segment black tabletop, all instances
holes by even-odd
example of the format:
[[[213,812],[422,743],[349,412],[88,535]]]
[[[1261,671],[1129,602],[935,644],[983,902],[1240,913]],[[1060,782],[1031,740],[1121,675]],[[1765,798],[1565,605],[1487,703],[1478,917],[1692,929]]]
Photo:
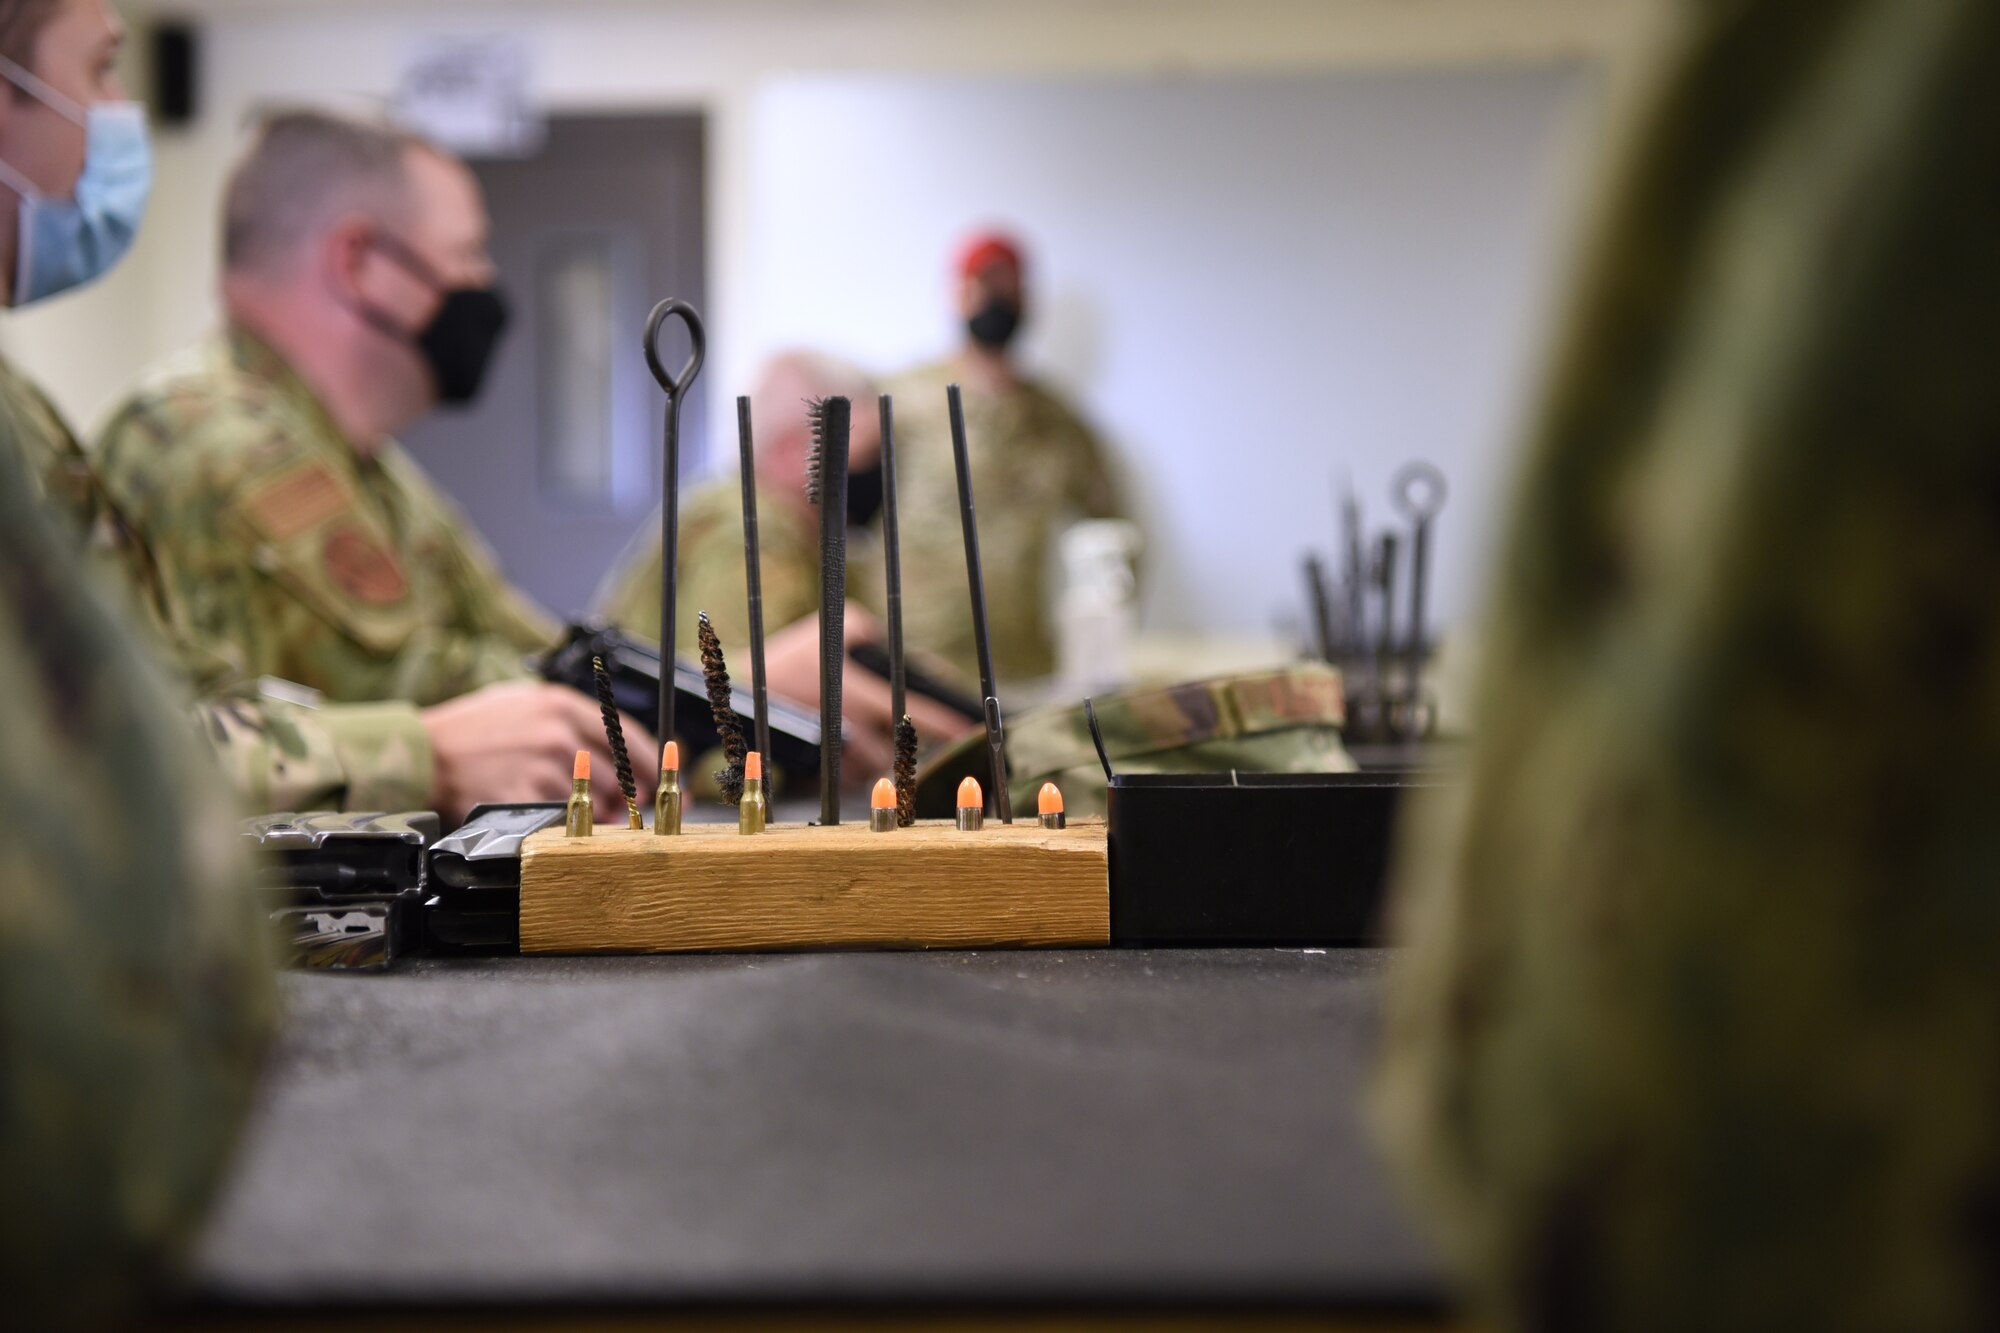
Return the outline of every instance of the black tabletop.
[[[289,975],[287,1023],[244,1149],[198,1256],[198,1287],[206,1300],[260,1304],[558,1301],[633,1303],[1281,1301],[1356,1307],[1434,1304],[1441,1291],[1433,1257],[1410,1225],[1365,1129],[1363,1100],[1376,1037],[1383,955],[1372,951],[1191,950],[782,955],[416,962],[384,974]]]

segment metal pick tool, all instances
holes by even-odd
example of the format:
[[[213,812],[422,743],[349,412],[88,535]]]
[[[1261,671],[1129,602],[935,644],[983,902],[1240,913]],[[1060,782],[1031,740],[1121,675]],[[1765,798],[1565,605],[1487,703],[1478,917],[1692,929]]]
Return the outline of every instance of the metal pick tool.
[[[1444,506],[1448,490],[1442,471],[1427,462],[1416,461],[1400,469],[1392,484],[1396,506],[1411,523],[1410,616],[1406,639],[1403,724],[1406,735],[1417,737],[1428,735],[1435,725],[1435,707],[1422,685],[1423,670],[1429,654],[1425,624],[1431,532],[1434,519]]]
[[[700,316],[692,305],[679,299],[667,299],[656,305],[649,316],[644,337],[644,354],[650,371],[667,395],[663,432],[662,519],[662,587],[660,643],[659,738],[663,741],[674,737],[676,659],[674,650],[676,603],[679,455],[679,412],[702,366],[705,353],[705,332]],[[687,325],[691,343],[690,356],[677,375],[668,373],[659,356],[659,336],[668,317],[677,316]]]

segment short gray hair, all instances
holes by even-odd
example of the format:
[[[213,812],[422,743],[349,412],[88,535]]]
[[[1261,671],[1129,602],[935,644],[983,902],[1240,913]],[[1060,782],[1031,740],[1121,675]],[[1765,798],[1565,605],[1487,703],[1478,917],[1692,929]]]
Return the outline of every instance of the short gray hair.
[[[428,142],[413,133],[385,124],[368,122],[315,110],[289,110],[266,116],[231,177],[224,196],[223,265],[230,272],[270,270],[290,259],[300,246],[345,212],[358,212],[392,221],[402,219],[411,205],[407,157],[412,149],[430,149]]]

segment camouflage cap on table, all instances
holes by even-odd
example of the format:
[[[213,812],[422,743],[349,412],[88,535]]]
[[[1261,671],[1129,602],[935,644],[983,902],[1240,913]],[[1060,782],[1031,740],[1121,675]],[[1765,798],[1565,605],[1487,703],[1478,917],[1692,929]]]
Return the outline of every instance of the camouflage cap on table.
[[[1165,686],[1143,687],[1100,697],[1092,702],[1114,771],[1137,773],[1253,771],[1268,772],[1343,772],[1356,768],[1340,740],[1346,714],[1340,672],[1322,663],[1304,664]],[[1062,791],[1070,814],[1103,814],[1106,785],[1082,703],[1035,709],[1005,721],[1009,787],[1016,813],[1030,811],[1041,783],[1054,781]],[[921,818],[950,818],[958,781],[968,774],[987,781],[986,735],[981,730],[929,760],[919,778],[917,808]]]

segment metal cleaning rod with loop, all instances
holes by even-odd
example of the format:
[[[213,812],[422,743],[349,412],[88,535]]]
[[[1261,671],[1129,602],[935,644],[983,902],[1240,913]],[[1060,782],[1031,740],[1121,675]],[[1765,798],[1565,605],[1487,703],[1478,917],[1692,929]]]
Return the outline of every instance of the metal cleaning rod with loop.
[[[683,404],[701,368],[705,353],[705,331],[699,314],[691,304],[678,299],[667,299],[654,306],[645,329],[644,350],[648,368],[666,394],[663,434],[662,511],[662,566],[659,709],[659,740],[673,739],[676,680],[675,635],[678,518],[677,511],[679,468],[679,415]],[[676,315],[686,324],[691,344],[690,355],[678,374],[668,374],[659,354],[659,338],[666,320]]]

